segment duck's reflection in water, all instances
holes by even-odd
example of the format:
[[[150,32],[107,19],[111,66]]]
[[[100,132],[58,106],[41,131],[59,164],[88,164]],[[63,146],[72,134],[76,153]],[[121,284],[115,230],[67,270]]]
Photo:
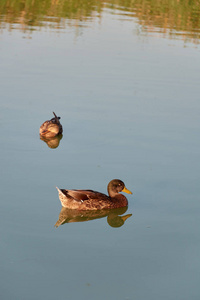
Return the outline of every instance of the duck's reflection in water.
[[[44,136],[40,135],[40,139],[45,142],[48,146],[49,148],[54,149],[58,147],[63,136],[64,135],[60,134],[59,135],[52,138],[45,138]]]
[[[125,222],[128,218],[132,216],[132,214],[129,214],[122,216],[127,210],[127,207],[124,207],[115,209],[107,210],[83,211],[72,209],[70,209],[62,207],[61,212],[60,210],[59,218],[55,225],[54,225],[56,228],[66,223],[79,222],[83,222],[97,219],[107,217],[107,223],[112,227],[121,227]]]

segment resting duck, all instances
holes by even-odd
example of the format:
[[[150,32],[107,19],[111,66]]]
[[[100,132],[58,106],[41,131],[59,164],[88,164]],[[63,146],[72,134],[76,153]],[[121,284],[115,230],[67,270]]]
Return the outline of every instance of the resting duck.
[[[58,118],[54,112],[53,113],[55,117],[50,120],[45,121],[40,127],[40,135],[47,138],[51,138],[56,136],[60,134],[62,134],[63,130],[59,120],[60,118],[59,116]]]
[[[92,210],[111,209],[115,208],[124,207],[128,205],[127,198],[123,195],[118,193],[125,192],[129,194],[133,194],[125,186],[122,180],[117,179],[113,179],[115,180],[110,181],[107,187],[108,192],[109,196],[99,192],[91,190],[71,190],[61,189],[57,188],[62,206],[70,209],[85,210]]]

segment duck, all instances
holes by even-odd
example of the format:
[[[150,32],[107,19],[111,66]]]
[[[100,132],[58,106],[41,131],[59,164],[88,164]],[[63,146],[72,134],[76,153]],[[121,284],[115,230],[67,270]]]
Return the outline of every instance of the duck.
[[[107,187],[108,195],[96,191],[90,190],[79,190],[71,189],[73,190],[61,189],[57,188],[60,201],[62,206],[69,209],[84,210],[93,210],[112,209],[116,208],[125,207],[128,205],[128,201],[126,197],[119,192],[124,192],[132,195],[132,192],[128,190],[125,186],[124,182],[118,179],[114,179],[109,182]]]
[[[60,134],[62,134],[63,130],[62,125],[60,123],[60,117],[56,117],[58,116],[53,112],[54,116],[55,117],[50,120],[45,121],[40,127],[40,136],[47,138],[52,138]]]

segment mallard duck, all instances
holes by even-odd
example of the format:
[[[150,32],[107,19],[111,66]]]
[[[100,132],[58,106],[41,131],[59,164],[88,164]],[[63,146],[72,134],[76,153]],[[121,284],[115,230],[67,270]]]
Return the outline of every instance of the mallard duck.
[[[60,118],[59,116],[58,118],[54,112],[53,113],[55,117],[50,120],[45,121],[40,127],[40,135],[47,138],[51,138],[56,136],[60,134],[62,134],[63,130],[59,120]]]
[[[61,189],[57,188],[62,206],[70,209],[85,210],[92,210],[111,209],[115,208],[124,207],[128,205],[127,198],[123,195],[118,193],[125,192],[129,194],[133,194],[125,186],[122,180],[117,179],[113,179],[115,180],[110,181],[107,187],[108,193],[109,196],[99,192],[91,190],[71,190]]]

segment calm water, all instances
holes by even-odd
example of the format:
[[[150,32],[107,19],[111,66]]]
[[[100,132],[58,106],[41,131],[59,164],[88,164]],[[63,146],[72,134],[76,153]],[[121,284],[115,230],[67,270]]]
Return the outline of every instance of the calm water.
[[[1,64],[0,78],[1,178],[1,193],[0,212],[1,226],[0,263],[1,269],[0,292],[1,300],[20,299],[33,300],[38,299],[105,300],[178,300],[199,299],[200,240],[199,197],[200,169],[199,165],[200,91],[199,77],[200,65],[199,27],[190,30],[167,25],[167,29],[158,24],[150,24],[136,11],[111,9],[107,6],[83,14],[82,21],[75,16],[51,15],[45,11],[46,17],[42,16],[32,25],[18,21],[23,12],[10,15],[4,11],[1,18],[0,50]],[[66,223],[55,229],[54,224],[58,221],[61,207],[55,186],[62,188],[87,188],[105,192],[108,182],[114,178],[121,178],[134,195],[128,195],[129,207],[115,215],[84,216],[77,221],[92,219],[84,222]],[[39,138],[39,127],[46,120],[52,118],[52,110],[60,116],[64,131],[58,147],[53,150]],[[117,215],[130,215],[124,224]],[[77,217],[67,215],[69,221]],[[113,224],[113,216],[118,219]]]

